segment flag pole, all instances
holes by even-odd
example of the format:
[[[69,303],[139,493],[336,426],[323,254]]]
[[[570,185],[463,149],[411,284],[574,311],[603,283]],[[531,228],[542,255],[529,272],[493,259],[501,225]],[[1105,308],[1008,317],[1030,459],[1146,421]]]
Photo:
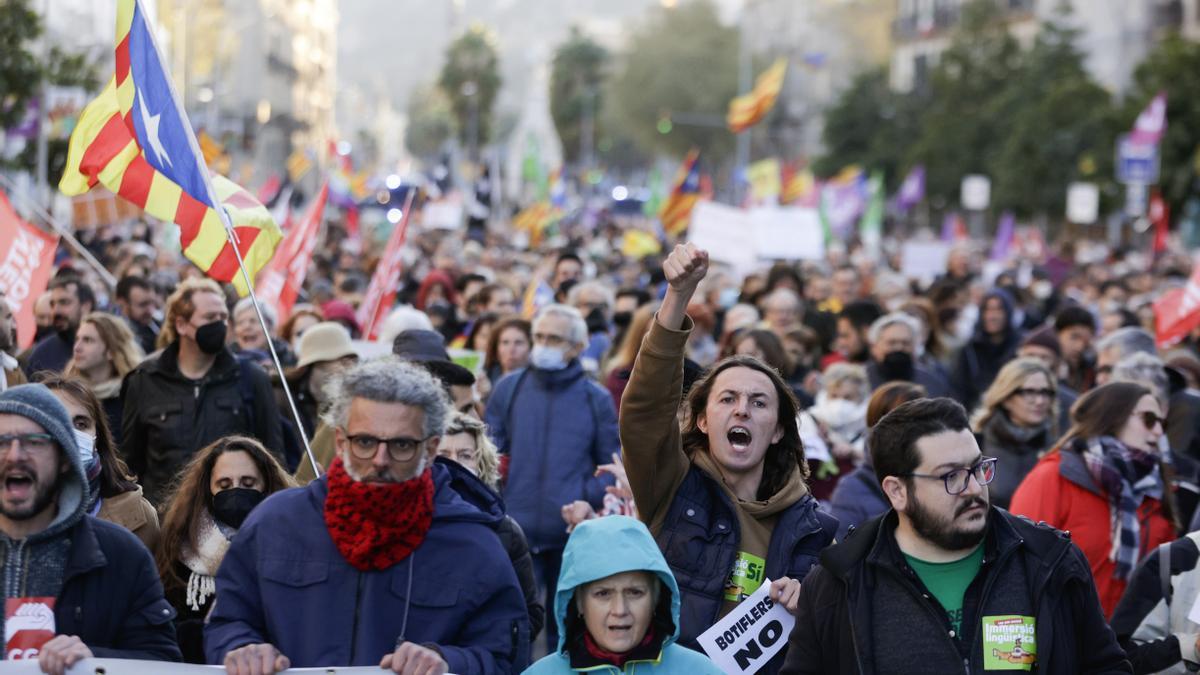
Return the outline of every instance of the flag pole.
[[[262,331],[266,339],[267,346],[294,419],[308,459],[316,477],[320,477],[322,472],[313,452],[310,443],[274,345],[259,302],[254,291],[253,281],[246,267],[238,245],[238,238],[229,215],[217,198],[208,168],[205,163],[185,108],[171,79],[164,70],[165,79],[170,94],[183,121],[183,131],[194,159],[199,166],[202,180],[210,201],[221,220],[234,253]],[[147,23],[147,33],[156,56],[162,65],[162,57],[153,28]],[[141,0],[134,0],[137,10],[146,16]]]

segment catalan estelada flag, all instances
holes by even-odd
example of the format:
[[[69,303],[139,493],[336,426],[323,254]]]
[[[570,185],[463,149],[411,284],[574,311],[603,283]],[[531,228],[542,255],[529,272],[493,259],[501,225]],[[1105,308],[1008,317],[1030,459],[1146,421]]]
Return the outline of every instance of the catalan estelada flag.
[[[682,164],[675,183],[660,212],[659,217],[665,233],[671,236],[679,236],[686,231],[690,222],[691,213],[701,195],[701,179],[699,165],[699,150],[693,149],[688,154]]]
[[[762,120],[773,107],[784,83],[787,69],[787,58],[780,58],[757,78],[753,90],[730,101],[727,123],[732,132],[740,133]]]
[[[115,74],[101,94],[85,108],[70,139],[67,165],[58,188],[68,196],[82,194],[99,183],[160,220],[175,222],[180,228],[183,254],[215,280],[233,283],[243,296],[248,292],[218,208],[229,215],[242,257],[252,278],[269,260],[283,235],[268,211],[245,190],[219,175],[210,176],[196,139],[179,106],[139,0],[117,0]]]

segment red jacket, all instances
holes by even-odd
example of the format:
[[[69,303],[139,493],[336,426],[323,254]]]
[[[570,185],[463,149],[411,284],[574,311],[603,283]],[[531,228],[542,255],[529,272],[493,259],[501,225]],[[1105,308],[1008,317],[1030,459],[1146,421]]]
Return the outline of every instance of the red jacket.
[[[1089,562],[1105,616],[1111,617],[1128,583],[1113,576],[1117,565],[1109,558],[1112,550],[1110,501],[1093,481],[1083,458],[1076,452],[1055,450],[1043,457],[1017,488],[1010,505],[1010,511],[1068,532],[1076,545],[1082,550]],[[1140,539],[1139,560],[1159,545],[1173,540],[1177,537],[1174,528],[1164,513],[1163,506],[1159,500],[1147,497],[1139,507]]]

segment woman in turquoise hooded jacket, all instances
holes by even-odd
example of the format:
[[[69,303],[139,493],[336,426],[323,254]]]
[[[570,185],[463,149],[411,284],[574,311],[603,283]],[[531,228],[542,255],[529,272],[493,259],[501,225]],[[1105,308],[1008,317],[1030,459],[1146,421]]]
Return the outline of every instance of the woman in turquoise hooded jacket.
[[[595,673],[721,675],[720,671],[706,656],[675,644],[679,631],[680,596],[675,579],[648,529],[637,519],[625,516],[611,516],[579,523],[566,544],[555,600],[554,616],[559,628],[558,648],[525,671],[526,675],[552,675],[584,672]],[[623,596],[615,613],[604,610],[603,605],[614,593]],[[630,646],[618,652],[614,644]]]

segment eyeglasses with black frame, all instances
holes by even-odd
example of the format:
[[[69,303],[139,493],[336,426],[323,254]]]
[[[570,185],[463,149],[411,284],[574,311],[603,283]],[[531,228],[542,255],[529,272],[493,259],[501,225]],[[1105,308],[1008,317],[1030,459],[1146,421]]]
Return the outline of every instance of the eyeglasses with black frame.
[[[416,455],[422,443],[426,441],[429,437],[419,439],[407,437],[380,438],[367,434],[357,434],[351,435],[347,433],[347,437],[352,455],[358,459],[365,460],[373,459],[376,455],[380,444],[386,444],[388,456],[394,461],[401,462],[412,460]]]
[[[968,468],[960,468],[938,475],[912,473],[904,474],[905,477],[913,477],[943,480],[947,494],[956,495],[963,493],[968,488],[970,476],[974,475],[977,482],[982,486],[988,485],[995,478],[998,459],[990,457],[983,457],[979,462]]]

